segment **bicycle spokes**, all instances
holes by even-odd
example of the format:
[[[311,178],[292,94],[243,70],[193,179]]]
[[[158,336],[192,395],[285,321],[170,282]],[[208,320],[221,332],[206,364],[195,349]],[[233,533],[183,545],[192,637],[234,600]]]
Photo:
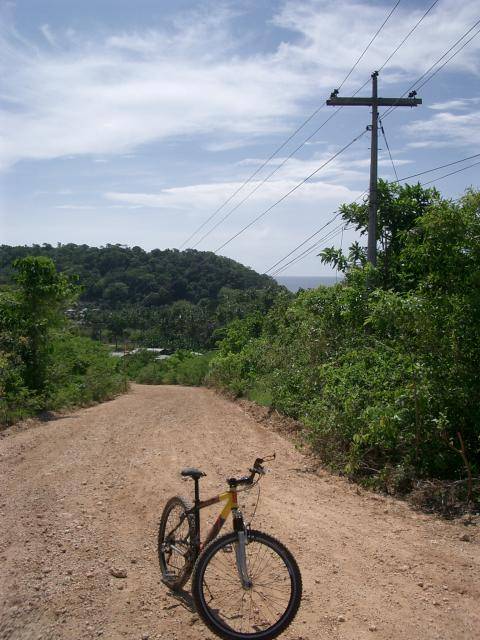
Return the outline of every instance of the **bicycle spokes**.
[[[233,546],[237,547],[232,554],[232,544],[217,550],[206,567],[203,578],[205,602],[211,613],[222,625],[226,625],[235,631],[241,633],[257,633],[273,626],[285,613],[290,601],[292,589],[289,570],[282,557],[273,549],[261,541],[250,540],[244,545],[247,576],[242,575],[242,568],[238,566],[238,542]]]
[[[164,554],[165,561],[167,570],[171,577],[175,577],[181,573],[190,555],[190,533],[187,520],[179,508],[173,508],[169,515],[168,522],[168,532],[161,546],[161,550]]]

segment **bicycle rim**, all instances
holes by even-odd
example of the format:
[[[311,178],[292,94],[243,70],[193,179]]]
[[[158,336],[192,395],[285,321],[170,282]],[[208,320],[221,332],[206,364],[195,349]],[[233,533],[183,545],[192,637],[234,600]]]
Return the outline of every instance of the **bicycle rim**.
[[[235,548],[237,537],[235,533],[226,535],[213,542],[204,551],[198,560],[193,579],[193,592],[198,611],[211,630],[225,639],[236,639],[265,640],[276,637],[286,628],[296,614],[301,599],[301,577],[295,561],[290,553],[280,542],[261,532],[252,531],[248,533],[246,551],[248,572],[252,585],[249,589],[242,586],[236,564]]]
[[[192,549],[191,545],[192,527],[187,510],[189,505],[180,498],[172,498],[165,508],[160,525],[158,544],[160,566],[164,581],[173,588],[180,588],[186,582],[191,571],[192,559]]]

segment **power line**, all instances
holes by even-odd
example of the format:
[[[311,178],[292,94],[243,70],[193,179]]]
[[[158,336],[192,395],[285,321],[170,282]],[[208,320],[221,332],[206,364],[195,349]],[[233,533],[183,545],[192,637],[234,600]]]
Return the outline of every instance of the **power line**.
[[[341,212],[337,212],[334,216],[321,227],[302,242],[298,245],[285,256],[272,265],[271,267],[264,272],[265,275],[272,270],[278,265],[295,252],[299,248],[305,244],[318,234],[328,226],[336,219],[337,219]]]
[[[398,174],[395,166],[391,152],[386,136],[383,124],[381,119],[379,119],[380,129],[382,133],[386,146],[390,159],[392,166],[396,179],[397,182],[399,182]]]
[[[476,162],[471,164],[467,166],[457,170],[448,173],[431,180],[426,182],[422,183],[422,186],[429,184],[450,176],[461,172],[471,168],[480,164],[480,160]]]
[[[248,184],[296,135],[298,133],[318,114],[325,105],[322,104],[270,155],[233,193],[195,230],[179,248],[181,249],[203,228]]]
[[[187,239],[180,247],[181,249],[202,229],[248,184],[303,128],[325,107],[325,103],[323,102],[271,155],[216,209]],[[377,37],[400,3],[401,0],[397,0],[395,4],[368,44],[353,65],[338,88],[340,88],[344,85]],[[321,126],[298,147],[295,150],[285,161],[289,159],[295,153],[321,129],[334,115],[333,113]],[[256,189],[227,215],[222,221],[231,215]],[[198,246],[208,234],[219,225],[215,225],[215,227],[202,237],[194,246]],[[363,84],[359,91],[365,86]],[[264,184],[265,180],[260,184]]]
[[[266,270],[263,274],[268,274],[268,272],[272,271],[275,267],[285,260],[296,251],[310,240],[317,235],[328,226],[337,219],[341,212],[339,211],[333,211],[333,217],[331,218],[323,225],[316,231],[303,241],[287,254]],[[365,191],[352,202],[355,202],[361,199],[368,194],[368,191]],[[315,241],[318,242],[324,240],[322,239]],[[283,269],[282,267],[279,269]]]
[[[343,86],[353,72],[356,67],[362,59],[370,47],[385,25],[400,3],[400,0],[398,0],[389,13],[382,24],[379,28],[363,51],[358,58],[342,82],[339,86],[337,90],[339,91]],[[434,4],[439,1],[437,0]]]
[[[399,179],[394,165],[393,160],[383,126],[381,128],[396,177],[396,183],[402,182],[408,179],[436,171],[480,156],[480,154],[475,154],[471,156],[424,171],[409,175]],[[430,66],[428,70],[417,79],[402,95],[403,96],[419,83],[440,62],[469,34],[471,33],[480,22],[480,18],[436,61]],[[480,33],[480,30],[475,33],[439,67],[417,88],[419,89],[426,84],[457,55],[466,46]],[[422,183],[422,186],[430,184],[478,165],[479,161],[465,167],[448,173],[426,182]],[[304,244],[312,237],[311,235],[308,239],[299,245],[283,258],[277,262],[275,266],[280,263]],[[392,106],[383,113],[383,118],[390,114],[396,107]],[[427,13],[431,10],[436,3],[435,3],[428,9]],[[288,266],[291,262],[283,266]],[[426,15],[425,13],[422,20]]]
[[[395,174],[397,183],[415,177],[438,170],[445,167],[454,165],[479,156],[480,154],[476,154],[460,160],[440,166],[399,179],[396,170],[383,126],[382,131]],[[471,33],[480,22],[480,20],[478,20],[436,61],[430,66],[428,70],[417,79],[402,95],[403,96],[408,92],[430,73],[430,71],[450,53],[467,35]],[[473,38],[477,36],[480,30],[472,36],[449,58],[429,77],[425,81],[419,88],[424,86],[428,82],[458,54]],[[429,184],[477,165],[478,163],[473,164],[456,171],[441,176],[436,179],[422,184]],[[286,256],[276,263],[277,265],[303,245],[306,242],[303,242],[294,249]],[[434,2],[420,20],[423,20],[426,16],[433,8],[438,3]],[[382,117],[390,114],[396,107],[394,106],[386,110]],[[418,24],[407,35],[411,34]],[[379,68],[382,69],[386,63]],[[401,44],[406,40],[404,39]],[[397,47],[396,52],[399,47]]]
[[[285,270],[289,266],[296,263],[309,255],[315,251],[322,242],[325,242],[331,239],[340,233],[341,229],[347,226],[343,221],[324,236],[308,247],[304,251],[271,274],[273,278],[274,277]]]
[[[438,2],[440,0],[435,0],[432,4],[412,28],[400,43],[394,50],[378,70],[380,72],[398,51],[423,21],[426,17],[432,10]]]
[[[461,163],[475,158],[480,157],[480,153],[479,153],[448,163],[420,172],[403,177],[394,182],[403,182],[411,178],[417,177],[429,173]]]
[[[365,134],[367,130],[364,130],[343,147],[304,179],[296,185],[269,207],[257,216],[250,222],[221,245],[214,251],[216,253],[227,245],[242,233],[262,218],[276,206],[282,202],[301,186],[304,184],[315,175],[351,146]]]
[[[238,203],[230,210],[194,244],[192,248],[196,247],[227,219],[245,202],[276,173],[284,166],[289,159],[290,159],[331,120],[337,114],[340,109],[337,109],[316,129],[287,156],[260,182]]]
[[[284,271],[289,266],[296,263],[305,258],[317,249],[318,245],[331,239],[337,235],[345,225],[343,222],[342,222],[333,229],[327,234],[308,247],[301,253],[293,258],[285,264],[277,269],[276,271],[271,274],[271,277],[275,277]]]
[[[424,85],[431,81],[434,76],[440,71],[455,57],[480,33],[480,30],[479,30],[471,36],[459,49],[455,52],[439,67],[431,74],[431,76],[424,80],[422,84],[417,87],[417,89],[421,89]],[[480,20],[475,23],[479,24]]]
[[[318,246],[320,244],[333,237],[332,233],[337,229],[337,236],[339,227],[336,227],[333,231],[318,240],[303,252],[275,271],[272,275],[272,277],[282,272],[285,268],[306,257],[312,253]],[[401,182],[411,177],[415,177],[436,171],[459,163],[480,156],[480,154],[475,154],[475,155],[450,163],[433,168],[401,179],[395,182]],[[440,180],[467,170],[473,167],[480,165],[480,161],[476,162],[428,181],[419,184],[422,186],[426,186]],[[282,262],[315,235],[315,233],[285,256],[264,273],[267,273],[275,266]],[[332,218],[327,224],[331,223],[334,220]]]
[[[278,171],[282,168],[289,159],[312,138],[334,117],[338,114],[342,107],[340,107],[328,118],[310,135],[299,145],[269,174],[244,198],[221,218],[214,226],[207,231],[193,247],[194,249],[247,200],[267,181]],[[436,0],[426,11],[389,56],[380,68],[384,68],[387,63],[395,54],[417,28],[438,2],[438,0]],[[354,93],[352,97],[356,96],[370,81],[368,78]],[[377,32],[376,36],[383,27],[386,20]],[[348,76],[358,63],[358,59],[354,66]],[[342,81],[341,87],[344,83]],[[263,164],[261,168],[266,165]]]
[[[480,24],[480,19],[479,19],[444,53],[416,80],[410,86],[402,95],[402,97],[415,88],[419,89],[426,84],[442,69],[474,38],[478,35],[478,31],[467,41],[447,60],[429,77],[427,77],[430,72],[467,36]],[[397,108],[394,105],[385,110],[385,111],[381,116],[382,120]],[[425,81],[421,85],[417,86],[425,77]]]

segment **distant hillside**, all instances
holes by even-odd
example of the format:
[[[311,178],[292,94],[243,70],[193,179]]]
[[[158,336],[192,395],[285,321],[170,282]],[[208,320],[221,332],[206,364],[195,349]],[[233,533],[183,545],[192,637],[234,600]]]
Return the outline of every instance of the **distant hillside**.
[[[343,278],[343,274],[339,276],[279,276],[275,278],[278,283],[286,287],[291,291],[295,293],[300,289],[312,289],[321,286],[331,286],[335,284]]]
[[[131,304],[147,307],[157,307],[170,304],[179,300],[186,300],[195,304],[202,300],[215,300],[222,288],[241,290],[254,289],[279,289],[276,281],[230,259],[218,256],[211,252],[203,252],[192,250],[181,251],[174,249],[146,251],[139,247],[130,248],[120,245],[109,245],[100,248],[83,245],[68,244],[53,246],[46,244],[30,246],[0,246],[0,283],[9,283],[11,275],[11,265],[14,259],[28,255],[42,255],[51,257],[59,270],[79,276],[80,283],[84,289],[80,299],[85,302],[91,302],[107,308],[115,308],[120,305]]]

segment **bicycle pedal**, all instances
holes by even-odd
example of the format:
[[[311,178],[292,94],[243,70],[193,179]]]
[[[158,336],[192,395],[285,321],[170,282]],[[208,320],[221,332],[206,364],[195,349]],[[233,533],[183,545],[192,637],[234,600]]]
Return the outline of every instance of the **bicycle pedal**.
[[[231,545],[226,545],[222,548],[222,552],[228,554],[233,552],[233,546]]]

